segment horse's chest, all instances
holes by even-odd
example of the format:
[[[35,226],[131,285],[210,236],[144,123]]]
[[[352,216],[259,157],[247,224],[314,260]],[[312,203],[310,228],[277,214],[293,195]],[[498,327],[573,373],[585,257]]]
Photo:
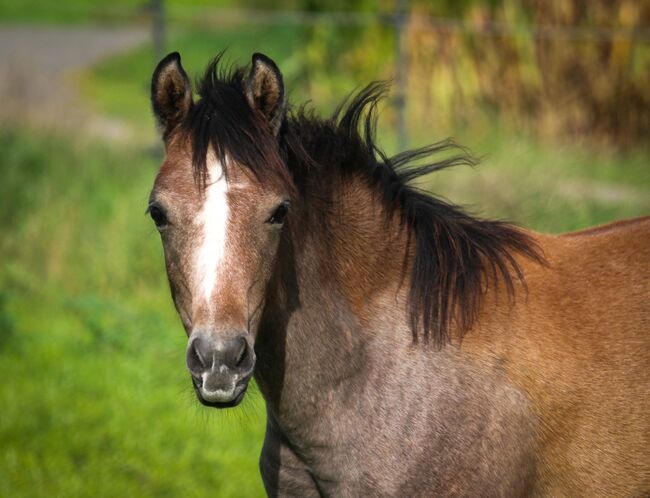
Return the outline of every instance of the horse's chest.
[[[515,496],[527,493],[534,477],[534,422],[525,397],[514,389],[492,381],[481,386],[456,382],[441,388],[435,386],[423,392],[422,386],[407,385],[391,387],[393,396],[388,396],[382,391],[350,406],[349,410],[323,410],[319,427],[313,430],[329,436],[324,440],[332,445],[309,448],[305,461],[322,494],[334,496],[387,495],[417,496],[423,494],[429,496]]]

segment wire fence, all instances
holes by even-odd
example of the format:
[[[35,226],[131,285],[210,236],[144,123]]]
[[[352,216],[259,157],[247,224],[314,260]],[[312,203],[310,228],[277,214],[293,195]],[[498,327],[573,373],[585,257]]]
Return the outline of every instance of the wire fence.
[[[241,23],[275,25],[285,25],[289,24],[307,26],[327,24],[337,26],[362,27],[376,24],[397,28],[403,23],[407,2],[399,1],[395,12],[387,13],[343,12],[338,11],[316,12],[292,10],[215,8],[193,7],[174,9],[174,19],[178,20],[217,23]],[[489,36],[505,36],[543,38],[549,37],[571,40],[599,40],[615,38],[621,38],[648,43],[650,39],[650,27],[613,27],[516,24],[492,21],[471,21],[460,19],[421,15],[414,15],[411,20],[422,29],[433,29]],[[154,0],[151,5],[154,10],[161,4],[161,0]]]

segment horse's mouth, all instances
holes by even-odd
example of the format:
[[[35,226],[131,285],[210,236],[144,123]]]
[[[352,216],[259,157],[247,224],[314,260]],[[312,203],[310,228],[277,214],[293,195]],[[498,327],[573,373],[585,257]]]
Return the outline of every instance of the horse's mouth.
[[[205,406],[220,409],[229,408],[234,407],[240,404],[244,397],[246,393],[247,389],[247,380],[242,387],[237,389],[238,393],[231,400],[227,401],[209,401],[204,398],[201,393],[200,387],[197,383],[197,380],[192,376],[192,384],[195,391],[197,397],[200,403]]]

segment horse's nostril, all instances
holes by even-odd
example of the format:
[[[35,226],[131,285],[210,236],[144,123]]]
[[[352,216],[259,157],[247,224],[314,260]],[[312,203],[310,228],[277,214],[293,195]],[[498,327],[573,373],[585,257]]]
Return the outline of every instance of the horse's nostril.
[[[187,364],[189,371],[198,378],[200,378],[203,371],[210,366],[206,361],[205,356],[205,350],[202,354],[201,350],[204,340],[200,336],[193,339],[188,348],[187,355]]]
[[[248,350],[247,343],[244,337],[240,337],[240,342],[241,340],[239,353],[237,354],[236,361],[236,366],[240,366],[246,358],[247,356]]]
[[[215,352],[215,356],[216,364],[224,366],[231,370],[240,369],[247,358],[248,352],[248,344],[243,334],[235,337],[227,338],[219,340]]]

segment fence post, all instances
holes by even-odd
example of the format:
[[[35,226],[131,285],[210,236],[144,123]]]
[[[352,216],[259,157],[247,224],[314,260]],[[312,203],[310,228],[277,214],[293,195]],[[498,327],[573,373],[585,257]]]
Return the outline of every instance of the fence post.
[[[164,4],[164,0],[151,0],[152,30],[154,53],[157,60],[156,62],[164,57],[165,47],[165,27]]]
[[[397,144],[400,151],[405,150],[408,144],[408,140],[406,118],[406,92],[408,72],[408,63],[406,49],[406,42],[407,6],[407,0],[398,0],[395,18],[396,58],[396,89],[395,104],[397,115],[397,132],[398,136]]]

